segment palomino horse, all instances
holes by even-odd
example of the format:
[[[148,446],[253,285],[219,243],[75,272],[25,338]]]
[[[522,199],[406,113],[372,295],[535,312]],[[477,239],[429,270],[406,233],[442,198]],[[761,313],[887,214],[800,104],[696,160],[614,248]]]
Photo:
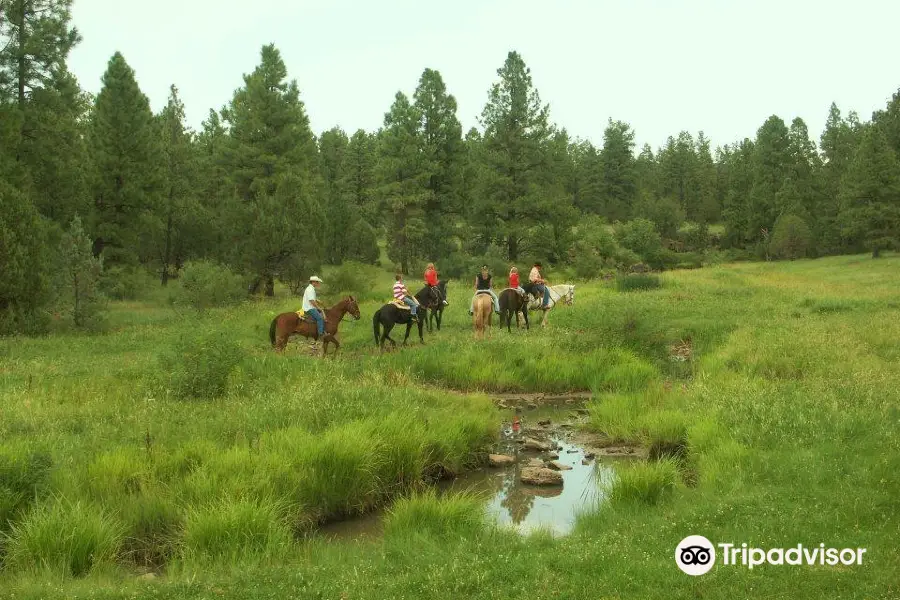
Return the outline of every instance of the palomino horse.
[[[500,327],[507,326],[508,332],[511,332],[511,322],[513,314],[515,314],[517,323],[517,329],[519,326],[519,312],[523,313],[526,329],[529,329],[528,308],[528,303],[531,296],[519,294],[515,289],[510,288],[506,288],[499,294],[500,320]]]
[[[309,338],[318,339],[318,333],[315,322],[307,318],[302,320],[296,312],[286,312],[275,317],[271,323],[269,335],[271,343],[277,352],[283,351],[291,335],[297,334]],[[335,347],[334,355],[338,352],[340,344],[336,338],[338,327],[345,314],[350,313],[356,320],[360,320],[360,313],[357,301],[352,296],[348,296],[329,309],[325,310],[325,333],[323,337],[323,359],[326,355],[329,342],[334,343]]]
[[[493,313],[493,301],[490,295],[486,293],[476,294],[474,301],[473,314],[473,325],[476,339],[483,339],[485,328],[487,328],[490,336]]]
[[[549,293],[550,299],[548,308],[542,309],[542,297],[535,298],[530,296],[532,285],[527,283],[524,287],[529,294],[530,300],[528,307],[531,311],[539,310],[543,310],[543,316],[541,326],[546,327],[548,314],[552,310],[555,305],[561,302],[567,305],[572,305],[574,301],[575,285],[571,284],[562,284],[549,287]]]
[[[396,343],[389,335],[395,324],[406,324],[406,330],[403,344],[406,344],[412,328],[412,322],[411,309],[399,307],[392,302],[384,305],[373,315],[373,327],[376,346],[377,344],[383,352],[385,340],[391,341],[392,347],[396,347]],[[419,303],[418,320],[418,332],[421,341],[424,345],[423,328],[423,322],[427,317],[427,308],[430,308],[437,299],[430,287],[426,286],[414,296]]]

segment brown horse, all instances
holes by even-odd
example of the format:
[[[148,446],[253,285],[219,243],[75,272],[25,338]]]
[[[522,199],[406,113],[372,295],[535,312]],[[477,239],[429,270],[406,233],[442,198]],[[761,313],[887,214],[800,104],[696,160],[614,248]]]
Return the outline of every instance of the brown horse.
[[[492,325],[493,309],[493,300],[489,294],[484,293],[477,295],[474,301],[473,322],[476,339],[483,339],[485,328],[487,328],[490,336],[490,329]]]
[[[318,334],[315,321],[306,319],[302,321],[296,312],[286,312],[275,317],[271,323],[269,335],[271,343],[277,352],[283,351],[291,335],[297,334],[318,341]],[[348,296],[329,309],[325,310],[325,333],[323,337],[323,359],[326,355],[329,342],[335,345],[334,355],[338,352],[340,344],[336,338],[338,327],[345,314],[350,313],[356,320],[360,320],[360,313],[357,301],[352,296]]]
[[[528,304],[530,298],[526,295],[520,295],[515,289],[507,288],[502,291],[499,296],[500,318],[500,327],[506,326],[509,332],[511,332],[511,320],[514,313],[517,323],[517,328],[520,327],[519,313],[523,313],[526,329],[529,329]]]

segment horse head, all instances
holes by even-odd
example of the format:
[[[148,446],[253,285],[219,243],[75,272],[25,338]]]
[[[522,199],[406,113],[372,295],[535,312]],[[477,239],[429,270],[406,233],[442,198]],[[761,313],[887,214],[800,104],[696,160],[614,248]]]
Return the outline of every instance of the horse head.
[[[357,300],[351,295],[345,299],[345,310],[351,314],[356,320],[360,320],[361,316]]]
[[[574,300],[575,284],[571,285],[567,285],[568,289],[563,297],[565,304],[570,306],[574,304]]]

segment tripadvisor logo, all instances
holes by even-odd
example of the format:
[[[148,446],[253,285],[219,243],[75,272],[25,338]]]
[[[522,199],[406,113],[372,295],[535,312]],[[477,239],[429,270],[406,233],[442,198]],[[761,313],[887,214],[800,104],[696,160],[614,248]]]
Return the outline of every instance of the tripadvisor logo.
[[[846,565],[861,565],[866,548],[826,548],[824,543],[811,547],[806,547],[799,543],[796,547],[764,549],[751,547],[746,544],[720,543],[715,545],[703,536],[692,535],[683,539],[676,548],[675,553],[676,564],[685,573],[694,576],[705,574],[712,568],[716,561],[716,546],[721,554],[721,564],[725,566],[743,566],[749,569],[765,564],[798,566],[803,565],[835,566],[839,564]]]

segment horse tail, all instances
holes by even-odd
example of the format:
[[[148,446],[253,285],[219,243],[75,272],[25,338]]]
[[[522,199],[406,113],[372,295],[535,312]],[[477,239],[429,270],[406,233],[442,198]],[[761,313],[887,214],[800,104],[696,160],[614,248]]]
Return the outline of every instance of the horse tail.
[[[271,345],[275,346],[276,337],[276,333],[277,323],[278,317],[276,316],[272,321],[270,326],[269,333],[269,337]]]
[[[379,343],[380,331],[380,326],[379,322],[381,309],[378,309],[373,316],[373,321],[374,337],[376,345],[380,344]]]

